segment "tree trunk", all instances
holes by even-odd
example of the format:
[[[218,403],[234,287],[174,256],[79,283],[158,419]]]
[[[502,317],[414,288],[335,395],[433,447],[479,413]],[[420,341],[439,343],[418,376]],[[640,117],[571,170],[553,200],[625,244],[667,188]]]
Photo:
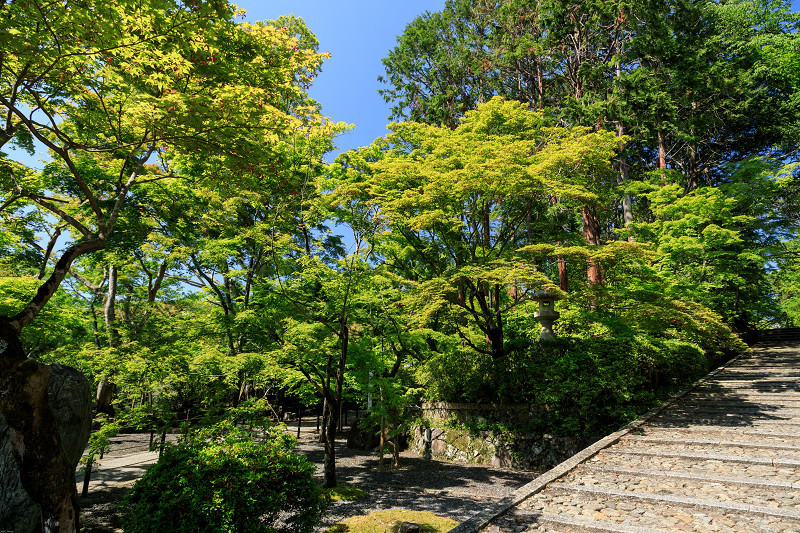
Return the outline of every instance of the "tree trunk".
[[[117,279],[118,269],[114,265],[110,265],[108,279],[108,292],[106,298],[104,309],[104,317],[108,340],[108,344],[110,348],[114,348],[117,344],[118,333],[115,328],[115,308],[117,288]]]
[[[338,418],[337,414],[339,407],[337,401],[328,402],[328,408],[327,424],[325,430],[324,476],[324,488],[333,488],[337,486],[335,440],[338,427]]]
[[[634,220],[632,209],[632,199],[629,193],[623,192],[622,197],[623,219],[623,226],[627,229],[629,229]],[[619,185],[625,186],[628,181],[628,177],[627,160],[625,156],[620,154],[618,161],[615,163],[618,174],[617,181]],[[624,135],[624,126],[619,122],[617,134],[621,137]],[[628,242],[633,242],[634,238],[632,232],[628,237]],[[620,153],[624,146],[620,144]]]
[[[558,254],[557,258],[557,265],[559,280],[559,286],[562,291],[568,291],[568,274],[566,262],[562,256]],[[550,205],[555,206],[559,203],[559,199],[556,196],[552,195],[550,197]],[[560,246],[562,242],[557,240],[557,244]]]
[[[585,205],[582,209],[583,228],[585,241],[589,246],[596,246],[600,244],[600,223],[593,208]],[[591,257],[587,262],[587,275],[590,286],[597,285],[602,283],[602,278],[600,268]]]
[[[117,288],[118,270],[116,266],[112,264],[108,270],[108,291],[105,299],[104,312],[104,320],[107,334],[108,346],[113,349],[118,345],[118,340],[119,334],[115,327],[115,308]],[[107,413],[112,416],[115,414],[111,404],[113,399],[114,390],[114,386],[109,380],[107,375],[103,375],[99,381],[96,393],[96,402],[95,413]]]
[[[31,359],[27,359],[15,328],[11,327],[7,318],[3,317],[0,327],[0,377],[0,412],[6,420],[9,430],[9,439],[19,471],[22,484],[30,497],[41,509],[44,531],[74,532],[79,530],[79,510],[74,468],[64,450],[48,400],[47,387],[52,371],[50,367]]]
[[[502,326],[502,322],[498,321],[500,324],[498,328],[491,324],[486,333],[488,340],[491,346],[491,353],[493,361],[498,361],[504,358],[504,336]]]
[[[664,135],[662,131],[658,131],[657,135],[658,145],[658,168],[663,170],[667,168],[666,163],[666,155],[665,142]]]
[[[561,256],[557,256],[557,261],[559,281],[559,288],[563,291],[567,292],[569,284],[568,283],[568,274],[565,259]]]

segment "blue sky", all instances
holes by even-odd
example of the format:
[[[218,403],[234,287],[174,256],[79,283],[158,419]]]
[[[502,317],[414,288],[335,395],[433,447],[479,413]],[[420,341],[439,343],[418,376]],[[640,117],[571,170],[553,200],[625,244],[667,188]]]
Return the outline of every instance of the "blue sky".
[[[374,139],[385,134],[390,108],[376,92],[382,85],[376,79],[384,72],[381,61],[396,44],[396,38],[415,17],[426,11],[440,11],[444,6],[445,0],[366,1],[356,0],[267,0],[232,0],[247,12],[246,21],[270,20],[282,15],[293,14],[303,19],[310,30],[315,33],[320,43],[320,51],[331,51],[332,58],[324,64],[322,73],[311,90],[311,96],[321,103],[323,113],[334,120],[355,124],[355,129],[340,136],[336,144],[341,149],[345,150],[371,144]]]
[[[285,14],[294,14],[304,19],[309,29],[317,35],[321,51],[331,51],[332,59],[326,63],[311,92],[311,96],[322,104],[323,113],[334,120],[355,124],[355,129],[339,137],[336,144],[340,149],[345,150],[371,144],[374,139],[385,134],[390,108],[376,92],[382,85],[376,79],[384,72],[381,61],[396,43],[396,38],[415,17],[426,11],[440,11],[444,6],[445,0],[364,1],[360,0],[274,0],[270,1],[248,0],[233,1],[247,12],[246,21],[270,20]],[[792,9],[796,12],[800,10],[800,0],[792,0]]]
[[[248,0],[233,1],[248,12],[245,20],[251,21],[275,19],[281,15],[294,14],[304,19],[309,29],[317,35],[321,50],[331,52],[332,58],[324,64],[323,70],[311,91],[311,95],[322,104],[323,113],[334,120],[354,124],[356,128],[338,137],[336,144],[342,150],[368,145],[376,138],[385,134],[390,107],[376,92],[382,86],[376,78],[384,72],[381,61],[396,44],[396,38],[415,17],[426,11],[437,11],[443,9],[445,0],[411,0],[386,2],[378,0]],[[800,0],[791,0],[793,12],[800,11]],[[41,163],[35,162],[23,155],[22,159],[36,167],[41,167]],[[331,160],[334,153],[325,158]]]

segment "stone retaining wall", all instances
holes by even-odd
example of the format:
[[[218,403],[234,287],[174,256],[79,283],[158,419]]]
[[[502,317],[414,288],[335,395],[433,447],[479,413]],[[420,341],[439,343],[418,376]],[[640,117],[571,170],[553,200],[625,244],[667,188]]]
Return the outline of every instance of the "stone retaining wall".
[[[589,443],[566,437],[557,437],[550,435],[496,433],[489,431],[472,432],[464,429],[442,428],[431,428],[431,453],[434,458],[477,464],[488,464],[497,467],[534,471],[548,470],[576,453]],[[410,441],[410,449],[422,455],[425,451],[425,428],[418,426],[413,429]]]
[[[471,423],[492,422],[524,424],[542,414],[545,409],[541,406],[536,406],[528,404],[485,404],[463,403],[434,402],[421,404],[421,415],[428,420],[445,421],[454,420],[459,423],[466,424]]]

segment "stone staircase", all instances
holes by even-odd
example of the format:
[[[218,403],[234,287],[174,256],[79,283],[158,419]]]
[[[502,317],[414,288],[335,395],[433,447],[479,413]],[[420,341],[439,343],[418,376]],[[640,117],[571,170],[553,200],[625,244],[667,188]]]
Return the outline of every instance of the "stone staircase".
[[[681,531],[718,532],[800,533],[800,329],[767,332],[756,347],[711,375],[677,399],[581,453],[576,458],[541,476],[518,491],[514,501],[496,507],[493,520],[476,518],[452,531],[480,531],[484,533],[558,532],[607,532],[652,533]]]
[[[759,344],[790,343],[800,341],[800,328],[775,328],[777,329],[763,330],[758,333],[758,340]]]

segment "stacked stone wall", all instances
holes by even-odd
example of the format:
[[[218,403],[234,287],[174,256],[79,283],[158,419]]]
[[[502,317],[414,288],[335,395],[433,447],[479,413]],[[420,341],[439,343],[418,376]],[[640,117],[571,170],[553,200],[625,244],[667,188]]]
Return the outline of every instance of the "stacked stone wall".
[[[437,402],[421,404],[420,413],[431,427],[430,451],[433,458],[461,462],[532,471],[546,470],[568,458],[589,443],[566,437],[541,434],[487,430],[481,431],[458,427],[458,425],[488,427],[497,424],[524,427],[542,413],[543,407],[526,404],[474,404]],[[417,426],[412,429],[409,448],[422,455],[426,452],[425,427]]]

